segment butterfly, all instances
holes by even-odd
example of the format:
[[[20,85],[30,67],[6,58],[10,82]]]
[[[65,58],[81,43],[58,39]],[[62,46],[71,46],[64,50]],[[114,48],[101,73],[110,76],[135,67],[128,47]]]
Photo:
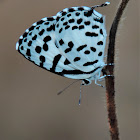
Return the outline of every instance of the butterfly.
[[[104,4],[98,5],[91,7],[86,7],[86,6],[66,8],[56,14],[55,16],[42,18],[40,21],[33,23],[31,27],[26,30],[24,34],[20,36],[19,40],[16,44],[16,50],[24,56],[24,57],[38,66],[56,74],[69,78],[74,79],[81,79],[83,85],[90,84],[95,79],[95,84],[100,85],[96,82],[102,78],[101,71],[105,65],[104,60],[104,51],[106,43],[106,35],[107,37],[105,26],[105,17],[101,14],[94,10],[96,7],[100,7],[107,6],[110,2],[105,2]]]

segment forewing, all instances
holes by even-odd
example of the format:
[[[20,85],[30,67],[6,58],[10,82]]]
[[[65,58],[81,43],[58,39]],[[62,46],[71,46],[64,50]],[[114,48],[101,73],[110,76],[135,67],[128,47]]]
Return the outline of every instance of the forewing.
[[[16,45],[16,48],[23,56],[37,65],[50,71],[56,73],[60,75],[63,75],[63,70],[74,70],[74,69],[69,62],[60,52],[57,47],[55,43],[57,39],[56,40],[55,32],[56,16],[53,17],[45,18],[35,23],[28,29],[25,32],[20,38]]]

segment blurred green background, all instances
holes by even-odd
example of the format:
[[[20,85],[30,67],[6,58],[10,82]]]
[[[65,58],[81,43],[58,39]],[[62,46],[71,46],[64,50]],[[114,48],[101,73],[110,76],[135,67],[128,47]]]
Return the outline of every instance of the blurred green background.
[[[0,0],[0,140],[88,140],[110,140],[107,120],[106,101],[105,89],[102,88],[95,85],[94,81],[91,85],[82,87],[82,99],[81,106],[78,105],[80,83],[76,83],[62,94],[57,97],[57,92],[61,90],[75,80],[73,80],[58,76],[42,69],[36,66],[27,60],[16,51],[15,45],[20,35],[33,23],[44,17],[55,15],[59,11],[67,7],[76,6],[92,6],[106,2],[103,0],[36,0]],[[123,15],[117,35],[116,46],[116,58],[115,56],[116,63],[115,67],[116,83],[116,99],[117,113],[121,140],[140,140],[140,87],[140,73],[139,75],[140,67],[140,40],[140,13],[139,9],[140,4],[140,0],[130,0],[130,1]],[[95,9],[99,12],[106,16],[106,22],[107,34],[109,30],[119,4],[120,0],[110,0],[111,4],[107,7]]]

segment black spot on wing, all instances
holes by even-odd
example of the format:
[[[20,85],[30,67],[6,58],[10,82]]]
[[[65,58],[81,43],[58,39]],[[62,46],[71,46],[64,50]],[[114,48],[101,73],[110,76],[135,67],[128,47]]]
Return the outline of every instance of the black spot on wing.
[[[49,35],[47,36],[42,40],[45,42],[47,42],[51,40],[51,37]]]
[[[41,20],[35,23],[38,25],[41,24],[46,21]]]
[[[27,49],[26,54],[26,55],[30,57],[31,55],[30,49]]]
[[[84,21],[85,25],[90,25],[90,21],[85,21],[85,23]]]
[[[89,48],[94,52],[96,52],[96,48],[92,47]]]
[[[85,45],[82,45],[77,48],[77,51],[80,51],[86,47],[87,47],[86,43]]]
[[[99,35],[97,33],[93,32],[86,32],[85,35],[88,36],[93,37],[97,37]]]
[[[100,29],[100,34],[104,35],[103,34],[103,30],[101,29]]]
[[[94,21],[96,21],[100,23],[103,23],[103,18],[97,19],[98,18],[94,18]]]
[[[27,37],[28,33],[26,31],[23,35],[23,38]]]
[[[69,43],[68,41],[68,45],[71,49],[74,45],[72,41],[71,40]]]
[[[75,62],[80,60],[80,57],[75,57],[74,59],[74,63]]]
[[[58,29],[59,25],[59,24],[57,24],[56,26]]]
[[[41,51],[41,47],[40,46],[36,46],[35,51],[38,53],[42,52]]]
[[[52,17],[48,17],[47,20],[49,21],[53,21],[55,19]]]
[[[50,70],[51,72],[55,72],[56,67],[61,57],[61,54],[59,54],[55,56],[53,60],[53,64],[51,69]]]
[[[32,33],[32,32],[30,32],[29,34],[31,37]]]
[[[62,27],[59,31],[59,33],[61,33],[63,29]]]
[[[98,25],[94,25],[93,24],[92,29],[96,29],[100,27]]]
[[[26,39],[25,37],[24,42],[27,42],[27,38]]]
[[[71,15],[72,14],[68,14],[67,17],[70,17]]]
[[[36,40],[37,39],[37,35],[34,35],[34,37],[32,37],[32,40]]]
[[[98,56],[102,56],[103,53],[101,52],[99,52]]]
[[[89,66],[94,64],[98,62],[98,60],[97,60],[90,62],[86,62],[86,63],[82,65],[84,66]]]
[[[35,27],[36,26],[31,26],[29,29],[29,31],[33,30]]]
[[[39,57],[40,61],[40,67],[43,67],[43,64],[46,60],[44,56],[42,55]]]
[[[76,12],[75,15],[78,16],[81,14],[78,12]]]
[[[59,42],[60,45],[63,45],[64,43],[65,42],[61,39]]]
[[[70,23],[74,23],[75,20],[74,19],[70,19],[69,22]]]
[[[78,26],[74,26],[73,25],[72,30],[78,29]]]
[[[90,54],[90,52],[91,51],[87,50],[83,53],[88,54]]]
[[[61,20],[62,21],[66,18],[62,17]]]
[[[65,31],[66,30],[71,27],[68,25],[65,27]]]
[[[43,34],[45,31],[43,28],[39,33],[40,36],[43,35]]]
[[[59,21],[60,17],[58,16],[56,19],[56,21]]]
[[[44,25],[49,25],[49,22],[45,22]]]
[[[52,25],[46,29],[48,30],[46,31],[50,31],[54,30],[55,32],[55,25],[54,24]]]
[[[39,29],[40,27],[41,26],[37,26],[36,29]]]
[[[77,24],[82,24],[80,23],[84,20],[81,18],[77,20]]]
[[[70,62],[67,58],[64,62],[64,65],[66,65],[70,64]]]
[[[68,24],[68,22],[64,22],[63,24],[64,26]]]
[[[25,47],[21,46],[21,50],[24,50],[24,48]]]
[[[42,54],[39,58],[41,62],[45,62],[45,58]]]
[[[68,12],[62,12],[62,16],[65,16],[67,13]]]
[[[28,46],[31,46],[32,45],[32,41],[31,40],[28,42]]]
[[[84,25],[80,25],[79,28],[79,30],[84,29]]]
[[[79,7],[78,9],[79,11],[83,11],[85,9],[83,7]]]
[[[93,11],[94,10],[90,10],[85,12],[84,11],[84,16],[89,17],[92,15]]]
[[[66,49],[65,52],[66,53],[70,52],[72,49],[74,45],[72,41],[71,40],[68,44],[69,48]]]
[[[48,45],[45,43],[44,42],[43,49],[44,51],[48,51]]]
[[[103,41],[100,41],[96,44],[99,45],[103,45]]]
[[[75,11],[73,8],[69,8],[68,11],[71,12]]]
[[[19,47],[22,43],[23,39],[19,39],[18,44],[19,42]]]

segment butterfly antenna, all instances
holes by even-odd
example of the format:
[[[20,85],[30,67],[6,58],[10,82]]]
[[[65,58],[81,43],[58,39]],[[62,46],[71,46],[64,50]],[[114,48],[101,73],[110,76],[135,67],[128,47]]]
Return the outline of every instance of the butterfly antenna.
[[[68,88],[75,83],[81,80],[77,80],[73,82],[62,90],[57,93],[57,95],[59,95]]]
[[[80,92],[79,101],[79,105],[81,105],[81,92],[82,88],[82,84],[81,82],[80,88]],[[83,82],[83,81],[82,80],[82,82]]]
[[[99,7],[103,7],[109,5],[110,3],[111,2],[106,2],[100,5],[96,5],[90,8],[96,9],[95,8]]]

